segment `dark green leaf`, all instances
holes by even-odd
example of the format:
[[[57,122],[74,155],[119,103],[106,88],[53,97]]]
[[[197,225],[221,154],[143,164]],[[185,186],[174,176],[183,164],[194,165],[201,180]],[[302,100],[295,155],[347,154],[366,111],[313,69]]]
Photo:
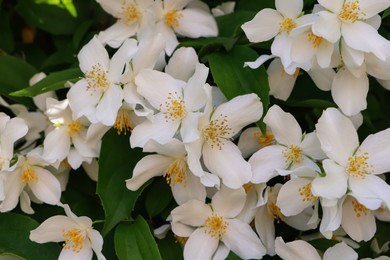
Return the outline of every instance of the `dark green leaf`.
[[[172,199],[172,194],[171,189],[165,180],[166,179],[159,179],[152,183],[148,188],[148,192],[146,196],[146,204],[145,206],[148,213],[150,218],[152,218],[160,214],[170,203]]]
[[[93,21],[91,20],[89,20],[84,22],[78,27],[73,36],[73,48],[75,49],[79,49],[83,39],[85,36],[87,32],[91,27],[93,25]]]
[[[48,76],[32,86],[23,89],[10,94],[13,96],[24,97],[22,96],[32,97],[45,92],[52,91],[60,89],[65,88],[64,84],[68,81],[72,82],[76,82],[83,75],[79,68],[68,69],[63,71],[51,73]]]
[[[386,243],[390,241],[389,235],[390,233],[390,223],[388,222],[383,222],[378,220],[377,223],[377,231],[375,236],[377,240],[379,248],[383,248],[381,247]]]
[[[133,192],[127,189],[124,181],[132,176],[132,171],[137,163],[142,157],[144,155],[140,149],[131,149],[130,147],[128,135],[118,135],[116,130],[112,129],[105,135],[103,139],[99,161],[99,176],[97,188],[97,192],[102,202],[106,217],[104,226],[102,231],[103,235],[107,234],[114,226],[124,219],[129,218],[137,199],[143,188],[142,186],[138,191]]]
[[[314,239],[316,240],[312,240],[308,241],[309,243],[317,249],[323,252],[325,252],[328,248],[333,246],[340,242],[336,240],[322,239]]]
[[[120,260],[130,260],[157,259],[155,260],[161,259],[156,243],[151,233],[148,225],[144,219],[139,215],[133,223],[126,222],[119,224],[116,229],[115,236],[115,247],[117,255]]]
[[[252,11],[236,11],[236,12],[229,14],[217,17],[216,20],[218,25],[219,31],[219,36],[226,37],[231,37],[236,36],[237,32],[241,27],[242,24],[253,19],[253,18],[256,14],[256,12]]]
[[[179,242],[175,239],[172,233],[168,233],[166,237],[163,239],[159,239],[158,238],[157,243],[162,259],[176,260],[180,260],[183,259],[183,251],[182,247]]]
[[[10,20],[10,16],[4,10],[0,10],[0,48],[9,53],[13,51],[15,46],[15,42],[13,33],[11,29]]]
[[[237,3],[236,7],[236,11],[240,10],[244,10],[255,11],[257,12],[265,8],[270,8],[275,9],[275,1],[273,0],[238,0]]]
[[[385,10],[382,16],[382,20],[383,19],[390,15],[390,8],[389,8]]]
[[[332,102],[326,100],[316,99],[307,99],[309,100],[299,101],[289,100],[284,103],[285,105],[295,107],[301,107],[318,108],[325,109],[329,107],[336,107],[336,105]]]
[[[12,56],[4,55],[0,55],[0,69],[1,73],[0,82],[0,94],[8,97],[13,100],[23,104],[29,107],[35,107],[31,99],[14,97],[9,95],[12,92],[18,91],[24,87],[29,85],[29,80],[37,71],[36,69],[27,63],[20,59],[16,58]]]
[[[29,239],[30,231],[38,227],[39,223],[29,217],[13,213],[1,213],[0,216],[0,237],[0,254],[9,253],[31,260],[46,260],[57,259],[61,248],[57,243],[51,243],[39,244],[34,242]]]

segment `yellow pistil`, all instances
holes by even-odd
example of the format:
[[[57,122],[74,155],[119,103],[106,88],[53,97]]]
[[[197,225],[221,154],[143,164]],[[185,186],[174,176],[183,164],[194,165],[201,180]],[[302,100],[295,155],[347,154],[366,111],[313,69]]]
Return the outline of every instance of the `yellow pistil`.
[[[165,115],[166,122],[178,120],[182,120],[186,115],[187,114],[185,104],[183,98],[179,96],[177,92],[173,93],[169,93],[169,95],[167,98],[167,100],[164,105],[160,103],[160,110],[166,110],[163,112]]]
[[[180,13],[179,13],[175,10],[170,10],[172,11],[168,11],[165,15],[165,20],[166,24],[173,28],[179,26],[179,20],[184,16]]]
[[[220,115],[220,117],[216,119],[214,119],[210,121],[208,126],[203,129],[202,134],[206,142],[210,144],[212,148],[216,147],[220,150],[222,149],[223,143],[223,139],[227,140],[229,135],[230,135],[232,129],[228,126],[227,116]]]
[[[292,29],[294,29],[296,26],[296,24],[294,20],[290,18],[284,18],[279,24],[279,33],[285,32],[289,35]]]
[[[316,48],[320,46],[323,41],[323,38],[314,34],[314,33],[311,32],[309,33],[307,38],[308,42],[312,43],[313,47]]]
[[[317,197],[312,194],[311,189],[311,183],[308,183],[308,184],[298,189],[299,193],[303,198],[302,197],[302,202],[313,202],[313,203],[317,201]]]
[[[62,236],[66,239],[65,240],[63,244],[63,248],[67,250],[71,249],[73,252],[78,253],[83,249],[83,245],[85,238],[85,236],[80,229],[76,228],[72,228],[72,229],[65,231],[63,228],[62,232]]]
[[[81,125],[80,121],[77,120],[67,125],[68,129],[67,134],[68,132],[68,135],[72,137],[75,134],[79,133],[81,129]]]
[[[205,233],[209,234],[212,237],[217,239],[222,240],[224,235],[225,235],[228,224],[224,219],[222,216],[219,216],[213,213],[212,216],[208,217],[206,220],[204,225],[206,229],[205,228]]]
[[[277,223],[280,223],[280,220],[283,215],[281,212],[280,208],[275,204],[277,203],[272,202],[268,202],[267,207],[268,205],[268,211],[269,215],[272,219],[277,220]]]
[[[362,18],[366,15],[363,11],[362,13],[361,10],[359,3],[359,0],[354,0],[356,1],[348,1],[343,4],[342,9],[338,15],[339,18],[344,21],[353,23],[357,20]]]
[[[176,159],[166,170],[163,176],[166,180],[169,185],[173,186],[178,183],[182,184],[186,187],[186,181],[187,177],[186,174],[188,167],[186,161],[183,159]]]
[[[117,134],[120,135],[123,131],[124,133],[124,135],[126,135],[128,131],[130,133],[134,127],[131,120],[129,115],[129,111],[125,109],[120,109],[118,112],[114,126],[115,129],[117,129]]]
[[[131,3],[127,4],[126,6],[126,4],[122,5],[122,10],[121,15],[122,19],[121,19],[124,24],[128,25],[140,19],[142,16],[141,12],[138,10],[137,6]]]
[[[356,217],[359,218],[363,215],[367,215],[368,211],[370,210],[368,209],[363,205],[359,203],[356,199],[354,199],[352,200],[352,204],[354,207],[354,212],[356,213]]]
[[[25,164],[26,165],[22,166],[22,173],[21,178],[23,183],[28,184],[31,186],[33,181],[34,182],[37,183],[38,181],[38,177],[35,173],[34,169],[29,165]]]
[[[91,67],[93,69],[85,73],[85,80],[87,81],[88,87],[87,85],[87,90],[96,91],[105,91],[109,86],[108,75],[107,71],[104,70],[101,64],[99,64],[99,63]]]
[[[253,134],[253,136],[257,141],[261,148],[268,146],[274,143],[274,137],[272,133],[268,132],[267,131],[265,137],[261,132],[257,132]]]
[[[297,146],[293,145],[291,145],[291,146],[282,151],[283,155],[285,158],[285,162],[287,166],[289,166],[296,163],[300,163],[302,162],[304,158],[302,149]]]
[[[348,163],[346,167],[346,172],[349,176],[354,177],[360,177],[364,179],[366,174],[371,174],[372,172],[372,165],[368,165],[368,160],[369,158],[367,153],[365,153],[361,155],[356,155],[352,156],[348,159]]]

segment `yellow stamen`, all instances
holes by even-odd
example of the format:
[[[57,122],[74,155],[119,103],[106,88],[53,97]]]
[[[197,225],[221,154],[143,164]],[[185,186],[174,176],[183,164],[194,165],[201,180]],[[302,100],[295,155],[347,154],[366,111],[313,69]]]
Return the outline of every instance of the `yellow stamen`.
[[[115,129],[117,129],[117,134],[120,135],[123,131],[124,133],[124,135],[126,135],[128,131],[130,133],[134,127],[131,120],[129,115],[129,111],[125,109],[120,109],[118,112],[114,126]]]
[[[165,110],[163,113],[165,114],[166,122],[178,120],[182,120],[186,115],[187,114],[185,104],[183,98],[179,96],[177,92],[173,93],[175,94],[170,93],[163,107],[163,104],[160,104],[160,110]]]
[[[257,141],[261,148],[268,146],[274,143],[274,137],[272,133],[268,132],[267,131],[265,137],[261,132],[257,132],[253,134],[254,137]]]
[[[354,212],[356,213],[356,217],[359,218],[363,215],[365,215],[366,216],[369,210],[370,209],[368,209],[363,205],[359,203],[356,199],[354,199],[352,200],[352,204],[354,207]]]
[[[78,121],[71,122],[73,123],[68,124],[68,130],[67,132],[69,136],[73,136],[75,134],[79,133],[81,129],[81,125],[80,121],[76,120]]]
[[[247,193],[253,188],[253,184],[251,183],[246,183],[248,184],[244,184],[243,187],[246,193]]]
[[[209,234],[212,237],[217,239],[222,240],[224,235],[225,235],[228,224],[223,218],[222,216],[219,216],[213,213],[212,216],[208,217],[206,220],[204,225],[206,229],[205,228],[205,233]]]
[[[222,149],[223,143],[223,139],[227,140],[229,135],[230,135],[232,129],[228,126],[227,116],[223,116],[222,113],[219,118],[214,119],[210,121],[208,126],[203,129],[202,134],[206,142],[210,144],[212,148],[216,147],[220,150]]]
[[[93,66],[92,65],[92,70],[85,73],[85,79],[88,83],[87,90],[98,91],[105,91],[109,86],[107,71],[104,70],[101,64],[97,64]]]
[[[317,197],[312,194],[311,189],[311,183],[308,183],[308,184],[298,189],[299,193],[303,198],[302,197],[302,202],[313,202],[313,203],[317,201]]]
[[[311,32],[309,33],[307,38],[308,42],[312,43],[313,47],[316,48],[321,45],[322,41],[323,43],[323,38],[314,34],[314,33]]]
[[[296,24],[294,20],[290,18],[284,18],[279,24],[279,33],[285,32],[289,35],[292,29],[294,29],[296,26]]]
[[[338,15],[339,18],[344,21],[353,23],[357,20],[362,18],[366,15],[363,11],[362,13],[361,10],[359,3],[359,0],[354,0],[356,1],[347,1],[343,4],[342,9]]]
[[[346,172],[349,176],[356,177],[360,177],[364,179],[366,174],[371,174],[372,172],[372,165],[368,165],[368,160],[369,158],[367,153],[362,154],[364,155],[355,155],[351,157],[348,159],[348,163],[346,168]]]
[[[181,244],[182,246],[186,246],[185,245],[188,240],[188,237],[182,237],[175,235],[174,234],[175,242],[176,244],[177,242]]]
[[[296,163],[300,163],[302,162],[304,158],[302,149],[297,146],[293,145],[291,145],[291,146],[282,151],[283,155],[285,158],[286,165],[289,166]]]
[[[267,207],[268,205],[268,210],[269,216],[275,220],[277,220],[277,223],[280,223],[280,220],[283,215],[281,212],[280,208],[275,204],[277,203],[272,202],[268,202]]]
[[[185,188],[186,184],[186,180],[187,178],[186,174],[188,167],[186,161],[183,159],[176,159],[166,170],[163,176],[165,179],[166,177],[167,182],[170,186],[174,186],[176,183],[180,183],[184,185]]]
[[[23,183],[27,184],[27,183],[31,186],[33,181],[34,182],[37,183],[38,181],[38,177],[35,173],[34,169],[29,165],[27,165],[27,164],[22,167],[22,173],[21,178]]]
[[[85,238],[85,234],[83,234],[81,230],[77,228],[73,228],[72,229],[65,231],[63,228],[62,232],[62,235],[65,239],[63,246],[64,249],[67,250],[71,249],[73,252],[78,253],[83,249],[83,245]]]
[[[122,7],[122,11],[121,15],[122,19],[121,19],[124,24],[128,25],[140,19],[142,16],[141,12],[138,10],[137,6],[131,3],[130,3],[126,5],[124,4]]]
[[[295,80],[298,76],[300,71],[300,68],[296,68],[296,69],[293,75],[292,75]],[[286,75],[286,74],[289,75],[291,74],[287,74],[285,70],[283,68],[281,75],[282,77]]]
[[[174,28],[179,26],[179,20],[184,16],[180,13],[179,13],[175,10],[170,10],[172,11],[168,11],[165,15],[165,21],[170,27]]]

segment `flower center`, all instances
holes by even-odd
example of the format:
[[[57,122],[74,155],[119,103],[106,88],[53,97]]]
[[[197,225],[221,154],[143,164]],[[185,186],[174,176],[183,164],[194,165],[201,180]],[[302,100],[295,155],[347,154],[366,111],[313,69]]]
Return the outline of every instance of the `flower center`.
[[[266,205],[268,206],[268,211],[269,215],[272,219],[277,220],[277,223],[280,223],[280,220],[283,215],[282,214],[280,209],[276,204],[275,202],[270,202]]]
[[[353,23],[360,18],[365,16],[366,15],[363,11],[362,13],[360,8],[359,1],[359,0],[357,0],[353,1],[345,2],[342,7],[342,9],[338,15],[338,17],[342,20],[346,22],[351,22]]]
[[[372,165],[369,165],[367,161],[368,161],[368,157],[369,158],[367,153],[362,154],[364,155],[355,155],[351,157],[348,159],[348,163],[346,169],[347,174],[353,177],[358,177],[365,178],[365,174],[370,174],[372,171]]]
[[[81,125],[80,121],[76,120],[78,121],[71,122],[73,123],[68,124],[68,130],[67,132],[69,136],[73,136],[75,134],[79,133],[81,129]]]
[[[308,184],[298,189],[299,194],[303,197],[302,200],[302,202],[313,202],[313,203],[317,201],[317,197],[312,194],[311,189],[311,183],[308,183]]]
[[[85,80],[87,81],[88,87],[87,85],[87,90],[91,90],[96,91],[101,90],[99,91],[104,91],[109,87],[109,83],[107,73],[103,68],[101,64],[95,64],[97,65],[92,66],[92,70],[87,72],[85,75]]]
[[[323,38],[314,34],[315,33],[310,32],[307,37],[308,42],[311,42],[314,48],[316,48],[321,45],[321,44],[323,40]]]
[[[126,135],[128,130],[128,132],[131,132],[134,127],[130,118],[129,113],[128,111],[124,109],[120,109],[118,112],[114,126],[115,129],[117,129],[117,134],[120,135],[123,131],[125,136]]]
[[[291,145],[291,146],[282,151],[283,155],[285,158],[286,165],[289,166],[293,165],[295,163],[300,163],[302,162],[304,158],[302,149],[297,146],[293,145]]]
[[[205,140],[207,142],[211,145],[212,148],[216,147],[220,150],[222,149],[223,143],[223,139],[229,139],[228,137],[232,129],[228,126],[227,116],[223,116],[221,113],[220,118],[214,119],[210,121],[208,126],[203,129],[202,133]]]
[[[24,165],[22,168],[22,173],[21,178],[23,183],[27,184],[28,183],[31,187],[32,183],[33,182],[38,182],[38,177],[35,173],[34,169],[29,165]]]
[[[254,137],[257,141],[260,146],[260,148],[262,148],[270,145],[273,144],[274,140],[274,137],[272,133],[268,132],[267,131],[265,137],[261,132],[257,132],[253,134]]]
[[[160,110],[165,110],[163,113],[165,114],[166,122],[178,120],[182,120],[186,115],[186,109],[184,101],[182,97],[178,96],[177,92],[173,93],[175,94],[170,93],[164,105],[165,105],[165,109],[163,109],[163,105],[161,103],[160,106]]]
[[[205,226],[206,228],[205,233],[209,234],[212,237],[217,239],[222,240],[223,236],[225,235],[228,224],[223,218],[222,216],[219,216],[213,213],[212,216],[208,217],[205,222]]]
[[[122,14],[121,12],[122,19],[121,19],[124,24],[128,25],[140,19],[142,16],[141,12],[138,10],[137,6],[131,3],[129,4],[125,5],[122,5]]]
[[[184,16],[180,13],[179,13],[175,10],[170,10],[172,11],[168,11],[165,15],[165,21],[170,27],[174,28],[179,26],[179,20]]]
[[[352,204],[354,207],[354,212],[356,213],[356,217],[359,218],[363,215],[367,215],[367,214],[369,210],[370,209],[368,209],[363,205],[359,203],[355,198],[353,201],[352,199]]]
[[[64,243],[63,244],[63,248],[67,250],[70,249],[74,252],[77,253],[78,253],[83,249],[83,245],[85,238],[85,237],[81,230],[77,228],[73,228],[65,232],[64,228],[62,231],[62,235],[65,239]]]
[[[166,178],[167,183],[172,187],[173,186],[177,183],[183,183],[184,186],[186,186],[186,180],[187,178],[186,173],[188,168],[186,163],[185,160],[181,159],[176,159],[167,169],[162,177]]]
[[[294,29],[296,26],[296,24],[293,19],[289,18],[284,18],[279,24],[279,33],[285,32],[289,35],[292,29]]]

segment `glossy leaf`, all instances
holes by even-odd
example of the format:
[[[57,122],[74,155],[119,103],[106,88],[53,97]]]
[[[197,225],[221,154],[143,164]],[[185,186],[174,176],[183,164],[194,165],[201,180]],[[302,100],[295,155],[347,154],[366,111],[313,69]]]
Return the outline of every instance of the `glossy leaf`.
[[[148,188],[148,192],[146,196],[145,206],[148,213],[151,218],[156,216],[158,215],[169,205],[173,198],[172,196],[172,192],[170,186],[166,183],[165,179],[159,179],[152,183]]]
[[[147,259],[154,259],[156,260],[161,259],[155,240],[151,233],[148,225],[144,219],[139,215],[133,223],[128,222],[124,222],[118,225],[116,229],[115,236],[115,249],[119,260]]]

